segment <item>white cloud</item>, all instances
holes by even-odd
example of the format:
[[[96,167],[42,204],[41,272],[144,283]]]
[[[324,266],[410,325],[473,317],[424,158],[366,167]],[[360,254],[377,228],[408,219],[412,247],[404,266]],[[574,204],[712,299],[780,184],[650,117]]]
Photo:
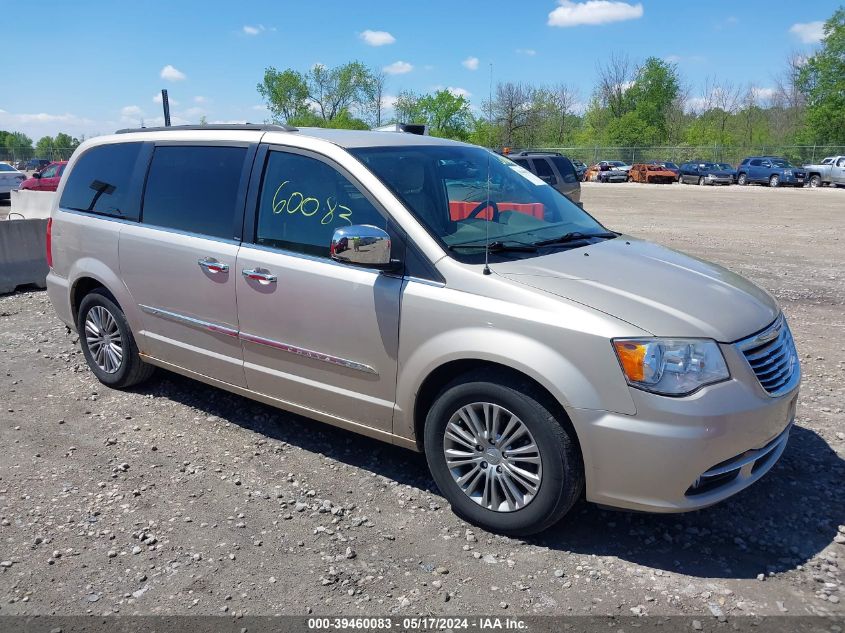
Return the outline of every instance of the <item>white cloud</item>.
[[[398,98],[396,95],[383,95],[382,100],[382,104],[385,109],[395,108],[394,107]]]
[[[461,62],[462,65],[469,70],[474,71],[478,69],[479,65],[479,58],[471,56]]]
[[[60,132],[64,132],[77,137],[83,136],[87,137],[104,133],[111,133],[122,124],[112,121],[96,121],[69,113],[63,113],[57,114],[45,112],[29,113],[13,113],[0,109],[0,129],[5,129],[22,132],[34,139],[38,139],[45,135],[53,136]]]
[[[450,86],[445,89],[455,96],[459,97],[463,97],[467,99],[471,98],[471,93],[467,90],[463,88],[459,87],[454,87]]]
[[[390,33],[385,31],[370,30],[366,30],[359,34],[359,36],[366,44],[376,47],[393,44],[396,40],[394,36]]]
[[[533,49],[527,48],[518,48],[514,50],[516,51],[515,52],[520,55],[531,56],[535,56],[537,53],[537,51]]]
[[[173,82],[184,80],[187,78],[184,73],[173,66],[169,64],[162,68],[160,75],[162,79]]]
[[[198,104],[203,104],[207,102],[207,98],[204,96],[198,95],[193,97],[193,101]]]
[[[249,36],[256,36],[261,34],[267,31],[275,31],[275,28],[271,28],[269,29],[262,24],[254,25],[244,25],[242,28],[242,33]]]
[[[581,25],[596,25],[641,18],[643,14],[643,7],[641,3],[634,4],[613,0],[588,0],[584,2],[575,2],[571,0],[559,0],[559,6],[548,14],[548,26],[571,27]]]
[[[413,70],[413,65],[407,62],[400,60],[388,65],[383,68],[383,71],[389,74],[404,74],[409,72]]]
[[[180,113],[185,116],[192,118],[199,118],[205,114],[205,109],[198,107],[192,107],[187,109]]]
[[[121,108],[120,115],[124,118],[138,119],[144,116],[143,110],[139,106],[135,105],[131,105]]]
[[[214,120],[207,122],[211,124],[230,125],[240,125],[248,123],[248,121],[243,119],[233,119],[229,120]]]
[[[251,107],[252,110],[262,112],[268,112],[269,110],[265,104],[258,104]]]
[[[752,88],[752,92],[755,98],[760,101],[767,101],[773,98],[775,94],[775,89],[770,87],[756,87],[756,86]]]
[[[806,23],[795,23],[790,27],[789,32],[798,37],[804,43],[811,44],[820,42],[824,36],[823,28],[824,24],[823,20]]]
[[[160,92],[156,93],[152,99],[154,103],[161,104],[162,102],[162,96]],[[178,106],[179,102],[168,95],[169,104],[172,106]]]

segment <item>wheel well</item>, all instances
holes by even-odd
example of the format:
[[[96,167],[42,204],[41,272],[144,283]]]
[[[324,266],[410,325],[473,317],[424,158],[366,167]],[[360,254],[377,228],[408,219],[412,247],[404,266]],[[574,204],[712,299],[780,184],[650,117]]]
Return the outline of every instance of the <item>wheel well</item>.
[[[74,323],[77,321],[78,314],[81,303],[85,296],[97,288],[101,288],[107,292],[111,300],[120,307],[113,295],[102,283],[92,278],[86,277],[82,277],[74,283],[71,293],[71,304]]]
[[[558,400],[541,384],[523,372],[498,363],[476,359],[464,359],[449,362],[437,368],[426,377],[418,392],[414,407],[414,426],[416,443],[419,450],[423,450],[424,427],[427,414],[439,393],[451,382],[462,375],[486,370],[507,384],[513,384],[517,381],[529,381],[543,399],[543,403],[569,431],[583,457],[578,436],[565,410]]]

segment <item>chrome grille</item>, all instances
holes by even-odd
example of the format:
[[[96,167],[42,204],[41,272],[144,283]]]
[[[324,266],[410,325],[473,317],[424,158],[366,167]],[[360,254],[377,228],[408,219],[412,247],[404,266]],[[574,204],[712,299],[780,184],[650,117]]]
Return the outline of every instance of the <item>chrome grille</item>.
[[[778,396],[791,390],[800,378],[799,362],[792,335],[782,314],[776,321],[762,332],[742,341],[738,345],[764,390],[773,396]]]

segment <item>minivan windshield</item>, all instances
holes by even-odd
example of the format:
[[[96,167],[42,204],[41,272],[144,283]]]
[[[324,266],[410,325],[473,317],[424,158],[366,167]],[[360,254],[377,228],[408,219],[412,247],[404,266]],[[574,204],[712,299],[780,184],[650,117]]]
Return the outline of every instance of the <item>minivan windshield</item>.
[[[611,236],[601,224],[538,177],[509,159],[482,148],[470,146],[432,146],[357,147],[349,150],[399,197],[405,205],[440,243],[459,259],[472,262],[483,258],[483,248],[486,241],[496,244],[496,256],[534,256],[550,246],[536,243],[553,241],[568,234],[583,234],[588,243],[592,234],[605,239]],[[586,242],[569,239],[555,244],[557,248],[577,248]]]

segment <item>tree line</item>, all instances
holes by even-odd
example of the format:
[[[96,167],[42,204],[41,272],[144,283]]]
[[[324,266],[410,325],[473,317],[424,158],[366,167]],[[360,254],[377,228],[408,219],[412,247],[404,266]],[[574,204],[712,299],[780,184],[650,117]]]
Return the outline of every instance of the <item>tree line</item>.
[[[45,158],[53,160],[67,160],[82,141],[63,132],[58,133],[55,137],[49,136],[44,136],[34,143],[32,139],[23,133],[0,130],[0,152],[10,159],[23,160],[34,158]]]
[[[577,89],[564,83],[543,86],[511,81],[498,83],[493,96],[474,111],[466,96],[444,89],[421,95],[407,90],[399,93],[391,105],[386,103],[386,75],[356,61],[330,68],[319,64],[306,72],[267,68],[258,89],[275,121],[308,126],[365,129],[394,121],[429,124],[431,134],[489,146],[534,147],[615,146],[755,146],[818,144],[845,145],[845,9],[840,8],[826,21],[821,46],[809,58],[794,52],[784,60],[771,88],[739,84],[713,76],[707,79],[696,97],[674,63],[652,56],[638,63],[621,53],[611,54],[596,66],[596,83],[590,95],[581,95]],[[385,119],[386,106],[392,105],[392,117]]]

